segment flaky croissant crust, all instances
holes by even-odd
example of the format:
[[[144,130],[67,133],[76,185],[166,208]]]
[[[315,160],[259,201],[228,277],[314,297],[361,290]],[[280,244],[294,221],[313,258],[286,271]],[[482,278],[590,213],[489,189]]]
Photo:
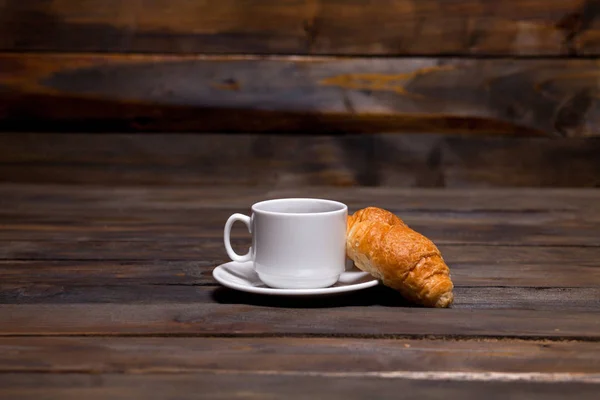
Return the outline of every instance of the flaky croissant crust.
[[[408,227],[399,217],[389,211],[375,207],[367,207],[349,216],[347,222],[347,255],[358,268],[381,280],[383,284],[396,290],[410,301],[429,307],[447,307],[453,303],[453,285],[448,267],[445,263],[440,252],[433,242],[424,236]]]

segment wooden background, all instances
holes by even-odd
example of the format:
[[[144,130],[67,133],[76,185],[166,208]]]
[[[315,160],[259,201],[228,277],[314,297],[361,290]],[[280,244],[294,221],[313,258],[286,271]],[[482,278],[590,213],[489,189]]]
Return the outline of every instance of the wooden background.
[[[114,398],[190,397],[199,393],[224,397],[297,398],[304,389],[321,395],[341,389],[330,398],[371,397],[374,389],[390,398],[400,392],[451,398],[560,398],[573,393],[579,398],[597,398],[600,366],[600,269],[598,264],[600,191],[600,174],[600,0],[0,0],[0,398],[98,398],[109,393]],[[227,258],[222,244],[223,223],[227,217],[266,197],[328,197],[348,203],[350,212],[373,204],[392,211],[437,244],[452,270],[456,297],[454,308],[438,311],[412,308],[383,286],[334,298],[274,301],[218,287],[210,272]],[[250,244],[249,232],[236,225],[233,244],[240,253]]]
[[[600,61],[600,0],[279,0],[222,0],[217,2],[193,0],[0,0],[0,136],[0,182],[13,182],[210,185],[218,184],[288,186],[298,185],[444,187],[533,186],[600,187]]]

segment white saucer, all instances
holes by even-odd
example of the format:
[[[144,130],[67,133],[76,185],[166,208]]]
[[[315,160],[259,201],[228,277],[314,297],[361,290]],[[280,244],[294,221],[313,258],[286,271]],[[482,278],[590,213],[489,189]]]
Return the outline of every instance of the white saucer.
[[[265,285],[259,278],[253,267],[252,262],[247,262],[241,263],[232,261],[218,266],[213,271],[213,277],[222,285],[232,289],[253,293],[272,295],[319,295],[348,292],[364,289],[378,285],[378,280],[373,277],[369,274],[360,270],[353,266],[342,273],[338,281],[333,285],[327,288],[311,289],[284,289],[272,288]]]

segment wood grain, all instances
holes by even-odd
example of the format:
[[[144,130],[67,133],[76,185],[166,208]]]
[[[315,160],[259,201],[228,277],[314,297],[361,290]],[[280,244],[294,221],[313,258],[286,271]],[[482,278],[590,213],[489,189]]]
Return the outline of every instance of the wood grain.
[[[600,114],[598,107],[597,59],[512,60],[441,58],[371,58],[212,56],[20,54],[1,54],[2,74],[0,78],[0,129],[26,131],[78,130],[87,131],[146,131],[344,133],[418,132],[524,136],[543,135],[577,137],[597,136]]]
[[[325,302],[283,301],[277,306],[261,297],[250,296],[216,287],[207,273],[218,263],[226,260],[221,237],[223,220],[234,210],[242,211],[259,198],[298,195],[298,189],[236,189],[233,197],[231,188],[126,188],[8,185],[0,186],[2,220],[5,225],[0,253],[5,260],[0,271],[6,280],[0,291],[3,304],[0,314],[3,335],[55,334],[202,335],[234,334],[245,335],[329,335],[341,332],[348,335],[389,335],[490,336],[581,338],[595,340],[598,331],[597,246],[598,190],[485,190],[473,191],[405,190],[385,188],[310,188],[301,192],[306,196],[322,189],[321,196],[341,199],[354,208],[375,204],[390,208],[438,242],[448,264],[458,272],[456,307],[445,314],[408,307],[397,295],[383,288]],[[236,235],[235,246],[248,246],[248,235]],[[369,305],[369,316],[356,312]],[[323,307],[331,307],[331,312],[319,314]],[[38,233],[45,229],[56,237]],[[23,263],[16,260],[49,260]],[[460,276],[471,278],[461,283]],[[162,260],[180,260],[172,264]],[[26,241],[22,235],[34,236]]]
[[[222,289],[213,294],[214,302],[137,304],[40,304],[0,305],[0,336],[129,335],[140,336],[155,335],[212,336],[285,336],[290,335],[366,337],[414,337],[428,335],[439,337],[493,337],[579,339],[597,341],[600,337],[600,323],[597,304],[590,304],[588,311],[575,311],[559,313],[555,310],[499,309],[425,309],[402,306],[371,306],[367,313],[363,306],[324,307],[290,307],[284,303],[280,308],[272,300],[267,304],[253,304],[248,297]],[[260,296],[255,301],[264,301],[264,297]]]
[[[455,213],[456,217],[470,215],[493,218],[493,214],[531,214],[534,219],[538,213],[546,217],[561,216],[589,218],[595,216],[600,209],[600,190],[595,189],[511,188],[491,188],[470,190],[454,189],[376,187],[359,187],[345,188],[318,186],[295,188],[216,186],[198,188],[188,187],[158,187],[139,185],[116,187],[97,185],[18,184],[2,183],[0,187],[0,204],[3,208],[4,215],[63,216],[71,213],[77,217],[87,210],[93,209],[102,212],[139,212],[143,214],[153,211],[154,218],[161,220],[162,214],[155,211],[195,213],[204,210],[227,210],[248,211],[254,202],[281,197],[320,196],[340,200],[355,209],[374,204],[380,207],[393,209],[403,213]]]
[[[412,307],[409,303],[396,292],[383,286],[359,292],[318,299],[294,299],[280,298],[275,304],[272,299],[216,288],[216,281],[212,280],[206,286],[156,283],[151,285],[137,284],[110,286],[103,286],[91,283],[83,284],[75,282],[62,285],[42,284],[0,284],[0,304],[15,305],[41,305],[96,304],[136,304],[150,306],[168,304],[210,304],[216,301],[223,304],[241,304],[269,307],[308,308],[369,307],[371,311],[381,307]],[[471,310],[478,313],[484,318],[483,310],[501,310],[554,311],[559,310],[563,313],[582,312],[598,312],[600,308],[600,291],[597,280],[588,285],[596,285],[588,288],[550,287],[543,287],[548,284],[543,278],[539,278],[540,287],[464,287],[462,282],[456,278],[454,292],[455,300],[452,307],[456,310]]]
[[[570,288],[585,287],[592,288],[600,286],[600,267],[597,262],[597,248],[560,248],[542,247],[521,248],[481,246],[440,246],[446,261],[451,268],[453,282],[458,286],[483,287],[521,287],[550,288],[563,287]],[[0,281],[9,292],[17,293],[30,287],[33,292],[38,288],[57,288],[59,293],[66,286],[84,286],[88,289],[93,286],[181,285],[190,286],[216,284],[211,274],[217,263],[228,261],[220,249],[216,254],[204,253],[204,260],[216,259],[212,262],[203,260],[174,261],[168,259],[171,253],[159,254],[142,254],[146,257],[157,256],[153,259],[129,261],[90,260],[34,261],[0,260]],[[474,258],[478,261],[463,261],[467,258]]]
[[[96,374],[119,373],[129,374],[188,373],[202,370],[251,372],[260,371],[303,372],[321,373],[336,372],[370,373],[392,371],[429,371],[529,373],[568,373],[575,375],[600,373],[600,349],[596,343],[568,341],[564,342],[508,340],[398,340],[376,339],[290,338],[94,338],[69,337],[47,338],[0,338],[0,373],[17,372],[88,373]]]
[[[419,379],[420,374],[413,379],[373,376],[324,376],[305,374],[244,374],[233,373],[217,374],[203,372],[194,374],[165,374],[143,375],[104,374],[96,375],[68,374],[0,374],[0,395],[7,398],[32,399],[48,398],[79,399],[83,396],[87,399],[129,399],[133,398],[160,399],[166,398],[197,399],[199,394],[208,399],[237,398],[277,398],[300,399],[322,397],[330,399],[344,399],[395,398],[400,393],[409,393],[416,398],[439,398],[447,396],[464,399],[480,399],[482,395],[491,400],[510,398],[515,400],[534,399],[563,399],[577,392],[578,399],[596,399],[599,385],[576,381],[552,381],[552,375],[544,382],[527,382],[527,376],[517,380],[481,382],[482,375],[473,374],[459,375],[459,379],[447,379],[448,374],[439,375],[436,380]]]
[[[67,230],[86,232],[101,231],[101,227],[128,230],[143,227],[161,229],[189,230],[192,225],[203,223],[206,229],[199,231],[198,236],[204,236],[220,226],[232,211],[250,212],[254,199],[247,199],[245,204],[237,206],[204,206],[192,198],[181,200],[182,208],[174,207],[176,203],[168,204],[163,213],[157,213],[161,204],[168,203],[159,199],[137,199],[125,192],[123,197],[119,197],[119,193],[112,192],[114,197],[112,206],[96,206],[90,200],[74,205],[70,210],[67,202],[58,207],[42,204],[38,207],[31,203],[31,208],[24,207],[23,203],[11,203],[20,207],[1,211],[0,215],[7,225],[7,231],[25,229],[30,225],[38,224],[42,234],[44,226],[61,225]],[[455,210],[439,207],[435,210],[435,203],[443,202],[443,198],[428,195],[422,192],[423,208],[411,208],[410,201],[418,202],[418,192],[411,196],[397,190],[396,205],[380,206],[386,200],[383,195],[380,201],[375,194],[370,201],[362,202],[351,198],[351,188],[344,191],[330,191],[325,188],[321,192],[331,194],[331,198],[340,200],[348,204],[349,212],[354,212],[360,208],[372,205],[384,207],[412,224],[422,224],[437,218],[442,219],[442,223],[474,224],[483,223],[501,223],[526,226],[539,225],[566,225],[570,227],[576,222],[583,228],[599,219],[596,203],[580,207],[563,203],[565,207],[528,208],[518,200],[512,206],[494,208],[492,203],[488,209],[478,208],[476,204],[471,209]],[[292,191],[263,191],[265,198],[273,198],[275,193],[288,193],[284,197],[304,191],[296,189]],[[505,192],[501,189],[487,191],[487,197],[497,196],[503,198],[514,191]],[[86,220],[85,213],[91,210],[97,213],[97,218]],[[235,188],[224,188],[223,193],[235,194]],[[540,194],[553,195],[553,190],[541,190]],[[196,194],[201,195],[201,191],[194,190],[186,193],[191,196]],[[319,192],[319,189],[307,188],[304,193]],[[557,198],[553,203],[566,202],[566,198]],[[586,198],[578,198],[575,202],[584,203]],[[456,200],[467,196],[455,196]],[[588,200],[593,200],[595,196],[591,195]],[[66,199],[74,202],[76,198]],[[9,204],[8,198],[3,203]],[[109,204],[108,194],[105,198]],[[406,204],[401,203],[406,198]],[[189,218],[186,224],[185,217]],[[135,207],[136,203],[141,207]]]
[[[61,229],[61,225],[47,225],[47,235],[38,235],[38,240],[22,239],[27,236],[27,230],[8,234],[16,238],[3,241],[0,250],[0,258],[24,258],[19,253],[27,247],[32,251],[31,259],[36,259],[51,246],[55,246],[57,258],[60,252],[85,254],[86,249],[92,254],[98,251],[112,248],[116,251],[127,246],[139,246],[140,251],[160,241],[164,241],[163,249],[173,246],[182,250],[187,247],[194,252],[193,248],[205,244],[207,249],[213,249],[218,241],[222,242],[221,229],[230,213],[224,218],[213,220],[211,225],[199,230],[198,225],[192,226],[164,225],[159,227],[142,224],[132,227],[119,227],[118,222],[109,222],[113,226],[89,230],[73,231],[51,237],[53,229]],[[467,220],[458,222],[447,219],[439,221],[433,226],[429,221],[436,216],[433,215],[416,223],[413,219],[406,219],[412,229],[426,236],[439,245],[532,246],[577,246],[600,247],[598,240],[599,229],[596,223],[579,225],[575,224],[548,224],[528,225],[506,222],[491,223],[490,225],[476,225],[477,219],[472,222]],[[243,234],[241,226],[233,238],[233,243],[241,249],[250,245],[250,238],[248,233]],[[29,229],[37,227],[30,224]],[[52,238],[47,241],[44,236]]]
[[[346,398],[397,397],[398,389],[416,396],[476,398],[562,398],[576,391],[578,398],[596,398],[600,384],[600,368],[597,343],[600,339],[600,270],[598,261],[599,190],[457,190],[309,187],[305,188],[231,187],[192,188],[30,185],[0,184],[0,319],[0,398],[133,398],[183,398],[200,393],[206,398],[335,396]],[[226,260],[221,236],[224,217],[235,211],[245,212],[253,202],[266,198],[317,194],[342,200],[353,209],[375,204],[389,208],[437,241],[454,274],[456,302],[450,309],[427,309],[409,305],[395,292],[383,286],[327,298],[281,298],[253,295],[220,287],[210,276],[213,266]],[[248,234],[237,230],[234,245],[241,248],[248,245]]]
[[[414,229],[427,236],[440,247],[450,262],[487,262],[506,266],[514,260],[523,265],[552,264],[559,265],[568,246],[573,246],[583,254],[593,254],[598,246],[600,211],[597,190],[494,190],[466,191],[404,190],[385,188],[335,188],[279,189],[275,190],[226,188],[198,189],[149,188],[145,187],[113,189],[90,187],[2,185],[0,189],[1,219],[4,227],[0,234],[0,258],[23,260],[188,260],[205,261],[214,265],[227,260],[222,243],[223,223],[232,212],[248,212],[251,203],[266,198],[308,196],[331,198],[347,202],[351,211],[371,205],[387,208],[401,217]],[[241,228],[234,230],[233,243],[239,251],[250,245],[249,233]],[[469,259],[470,252],[480,255],[490,251],[495,257]],[[594,266],[592,257],[583,256],[584,264],[574,264],[578,267]],[[545,246],[527,252],[521,246]],[[562,276],[558,267],[552,275],[558,280]],[[495,246],[511,246],[497,252],[491,249]],[[466,253],[455,260],[452,251]]]
[[[371,186],[468,188],[497,187],[600,187],[600,141],[583,138],[556,139],[552,138],[514,138],[468,137],[426,134],[387,135],[383,134],[326,136],[261,134],[250,135],[188,134],[122,134],[98,135],[94,134],[0,133],[0,182],[29,183],[96,184],[117,187],[136,185],[169,186],[194,186],[237,185],[247,187],[293,188],[315,185],[348,187]]]
[[[466,0],[448,2],[440,0],[379,0],[375,8],[368,0],[345,1],[341,0],[303,1],[224,0],[217,3],[185,1],[148,0],[141,2],[103,1],[99,0],[80,2],[72,0],[36,1],[21,2],[9,0],[0,4],[0,50],[87,51],[205,53],[388,55],[430,55],[449,54],[472,55],[597,55],[600,32],[597,25],[598,5],[595,0],[545,0],[489,2]]]
[[[209,261],[164,261],[158,260],[136,261],[103,261],[0,261],[0,282],[7,285],[45,284],[56,285],[114,286],[119,285],[127,286],[146,285],[192,285],[212,283],[212,278],[209,273],[214,267]]]
[[[110,210],[81,209],[57,211],[48,215],[42,209],[31,212],[0,212],[0,216],[6,225],[6,230],[0,236],[0,240],[11,241],[18,247],[18,242],[38,242],[43,248],[45,241],[50,241],[63,248],[106,242],[103,246],[116,244],[117,241],[132,243],[165,241],[165,243],[193,244],[208,243],[221,240],[224,223],[235,210],[227,209],[197,209],[192,213],[188,211],[172,210],[161,212],[129,208],[124,205],[118,209]],[[388,209],[399,216],[413,229],[428,237],[437,244],[474,245],[509,245],[600,246],[598,239],[600,234],[599,215],[590,213],[587,220],[585,214],[567,213],[499,212],[495,213],[471,212],[462,213],[447,211],[417,211],[399,210],[393,207]],[[240,243],[250,244],[250,234],[241,227],[236,227],[234,238]],[[20,258],[10,255],[11,243],[7,242],[4,251],[0,250],[1,257]],[[95,210],[93,221],[89,220],[90,210]],[[236,211],[248,213],[249,206]],[[354,212],[358,207],[350,207],[350,213]],[[375,202],[369,205],[379,205]]]
[[[0,242],[0,260],[36,260],[43,261],[62,260],[133,261],[137,260],[184,261],[204,261],[217,265],[228,260],[221,238],[187,241],[182,240],[166,241],[164,239],[140,241],[105,241],[81,240],[77,242],[12,240]],[[452,255],[453,259],[477,262],[482,259],[485,265],[495,265],[503,261],[523,265],[527,265],[540,260],[572,260],[594,265],[598,250],[598,246],[582,246],[578,245],[568,246],[537,246],[524,244],[514,245],[492,245],[462,244],[447,245],[442,243],[438,245],[445,257]],[[248,239],[232,239],[232,247],[239,252],[247,249],[250,242]]]

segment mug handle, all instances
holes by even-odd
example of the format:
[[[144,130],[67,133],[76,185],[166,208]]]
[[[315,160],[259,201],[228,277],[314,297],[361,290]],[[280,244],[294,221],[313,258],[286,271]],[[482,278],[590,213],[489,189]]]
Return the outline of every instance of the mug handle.
[[[233,224],[237,221],[244,222],[247,226],[250,233],[251,231],[251,218],[247,216],[242,214],[237,213],[230,216],[227,221],[225,225],[224,232],[224,242],[227,254],[234,261],[240,262],[244,262],[251,261],[251,248],[246,255],[239,255],[232,249],[230,241],[230,235]]]

